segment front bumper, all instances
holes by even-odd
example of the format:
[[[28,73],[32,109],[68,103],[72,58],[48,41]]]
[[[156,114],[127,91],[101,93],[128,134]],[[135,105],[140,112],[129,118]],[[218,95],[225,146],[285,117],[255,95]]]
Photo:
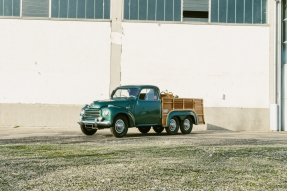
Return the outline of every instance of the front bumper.
[[[101,128],[107,128],[111,127],[111,123],[108,121],[95,121],[97,122],[93,121],[84,120],[80,120],[79,119],[78,124],[87,126],[92,127],[96,129]]]

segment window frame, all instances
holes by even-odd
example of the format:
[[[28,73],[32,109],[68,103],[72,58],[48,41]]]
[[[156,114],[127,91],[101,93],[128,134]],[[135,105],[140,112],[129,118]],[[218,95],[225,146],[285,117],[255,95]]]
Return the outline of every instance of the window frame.
[[[255,13],[254,9],[255,10],[254,6],[255,4],[254,0],[249,0],[247,1],[251,1],[251,22],[246,22],[246,1],[248,0],[242,0],[243,5],[242,6],[243,10],[242,17],[242,22],[238,22],[238,16],[237,11],[239,7],[237,0],[235,0],[235,22],[228,22],[228,8],[229,8],[228,4],[230,0],[226,0],[226,7],[225,5],[226,13],[226,22],[220,22],[219,13],[220,15],[220,9],[219,2],[223,0],[217,0],[217,12],[218,16],[217,17],[217,21],[212,21],[212,1],[214,0],[209,0],[209,23],[216,24],[234,24],[239,25],[237,24],[250,25],[264,25],[268,24],[268,0],[261,0],[260,3],[260,22],[254,22]],[[264,16],[264,12],[266,10],[265,14]],[[265,5],[265,6],[262,5],[266,4]]]
[[[173,20],[176,18],[175,15],[175,1],[178,1],[176,0],[171,0],[173,1],[173,5],[172,10],[173,8],[172,15],[172,20],[166,20],[166,0],[162,0],[164,1],[163,12],[163,20],[157,20],[157,15],[158,17],[157,11],[157,7],[158,3],[156,3],[160,0],[155,0],[155,8],[154,6],[155,11],[154,20],[149,19],[149,4],[148,6],[149,0],[146,0],[147,3],[146,8],[146,18],[145,20],[139,19],[140,17],[140,1],[142,0],[137,0],[137,8],[138,6],[137,15],[137,19],[130,19],[131,17],[131,6],[130,2],[134,0],[123,0],[122,13],[122,21],[127,22],[131,21],[142,22],[182,22],[183,18],[182,16],[183,4],[183,0],[177,0],[180,1],[180,20]],[[125,18],[126,14],[125,9],[127,4],[128,10],[128,14],[127,18]],[[128,3],[125,2],[129,1],[128,2]]]

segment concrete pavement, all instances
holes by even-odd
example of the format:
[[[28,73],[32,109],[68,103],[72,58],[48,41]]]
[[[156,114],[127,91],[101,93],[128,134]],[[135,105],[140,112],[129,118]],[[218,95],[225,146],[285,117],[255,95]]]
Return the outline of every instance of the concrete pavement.
[[[266,132],[244,131],[237,132],[233,131],[207,130],[199,130],[195,128],[195,131],[192,131],[192,134],[184,135],[179,132],[178,135],[171,136],[174,138],[207,138],[230,139],[248,139],[269,140],[287,140],[287,131],[281,132]],[[50,137],[59,136],[57,137],[65,136],[63,137],[69,136],[73,137],[78,136],[86,136],[81,132],[80,128],[69,128],[47,127],[0,127],[0,139],[14,139],[31,137],[52,136]],[[135,128],[130,128],[126,136],[126,137],[130,137],[130,136],[134,137],[153,136],[168,136],[165,131],[161,134],[157,134],[152,130],[147,134],[142,134]],[[109,129],[102,130],[98,130],[96,134],[92,136],[99,137],[111,137],[111,133]]]

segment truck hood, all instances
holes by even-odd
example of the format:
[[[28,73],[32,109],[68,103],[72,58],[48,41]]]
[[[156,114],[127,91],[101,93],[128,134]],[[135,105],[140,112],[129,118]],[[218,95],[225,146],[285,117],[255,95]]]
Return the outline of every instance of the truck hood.
[[[125,107],[130,104],[131,100],[127,99],[106,99],[108,100],[103,100],[93,101],[93,103],[89,105],[91,106],[88,108],[99,108],[108,107],[110,105],[121,107]]]

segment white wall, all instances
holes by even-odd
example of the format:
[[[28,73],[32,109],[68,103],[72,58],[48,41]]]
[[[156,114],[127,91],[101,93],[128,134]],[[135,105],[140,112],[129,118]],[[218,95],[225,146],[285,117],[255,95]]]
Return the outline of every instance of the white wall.
[[[152,84],[157,85],[163,90],[171,91],[181,97],[190,97],[203,98],[205,107],[228,107],[251,108],[269,108],[269,30],[268,26],[242,26],[200,25],[168,24],[146,23],[123,23],[123,31],[124,29],[123,41],[121,84]],[[221,99],[223,94],[225,94],[225,100]]]
[[[0,103],[26,103],[59,104],[83,104],[98,99],[108,98],[109,94],[110,75],[110,22],[104,22],[63,21],[37,20],[33,20],[1,19],[0,22],[0,89]]]

